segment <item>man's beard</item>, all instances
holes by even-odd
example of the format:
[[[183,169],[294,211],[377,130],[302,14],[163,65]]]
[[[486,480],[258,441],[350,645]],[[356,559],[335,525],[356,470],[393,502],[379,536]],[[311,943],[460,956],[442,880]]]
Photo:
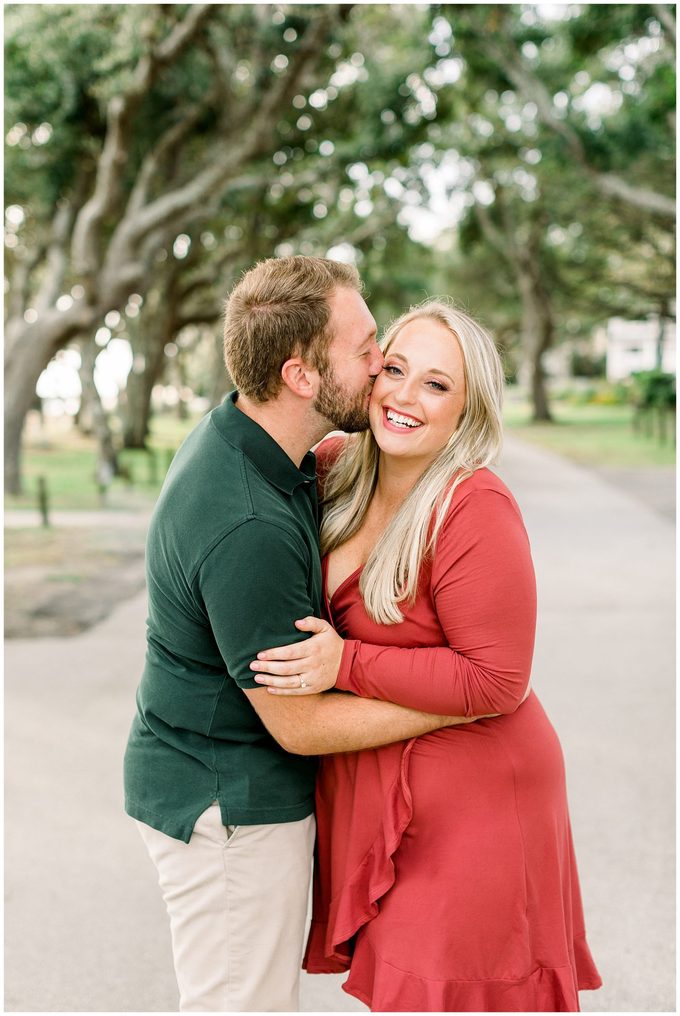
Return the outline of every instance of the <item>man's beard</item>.
[[[370,391],[370,387],[360,393],[352,393],[336,380],[332,365],[322,373],[319,391],[314,404],[316,411],[331,423],[334,428],[349,433],[359,432],[367,429],[369,425],[369,418],[367,402]]]

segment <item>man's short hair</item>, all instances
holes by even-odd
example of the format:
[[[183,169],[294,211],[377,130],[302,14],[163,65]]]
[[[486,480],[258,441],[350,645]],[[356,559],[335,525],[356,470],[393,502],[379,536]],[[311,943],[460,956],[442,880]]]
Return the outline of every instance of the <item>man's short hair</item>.
[[[316,257],[295,255],[264,260],[246,272],[231,292],[226,304],[224,327],[224,355],[227,368],[235,385],[246,397],[261,403],[277,395],[282,387],[281,367],[290,358],[298,354],[315,369],[322,371],[328,368],[328,348],[333,336],[329,328],[330,310],[328,299],[338,286],[362,292],[362,284],[356,268],[349,264]]]

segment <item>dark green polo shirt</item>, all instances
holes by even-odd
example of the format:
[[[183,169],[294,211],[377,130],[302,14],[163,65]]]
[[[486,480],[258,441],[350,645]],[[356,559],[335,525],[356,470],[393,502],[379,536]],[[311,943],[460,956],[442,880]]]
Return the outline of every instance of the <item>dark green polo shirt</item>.
[[[308,453],[299,470],[275,441],[235,406],[235,392],[191,431],[174,458],[153,515],[147,541],[147,579],[149,606],[146,661],[125,757],[125,795],[128,814],[176,838],[188,841],[198,816],[216,799],[225,825],[278,823],[300,820],[312,813],[316,759],[287,754],[266,730],[241,688],[259,688],[248,666],[261,649],[296,642],[307,636],[294,628],[295,619],[321,613],[321,582],[314,454]]]

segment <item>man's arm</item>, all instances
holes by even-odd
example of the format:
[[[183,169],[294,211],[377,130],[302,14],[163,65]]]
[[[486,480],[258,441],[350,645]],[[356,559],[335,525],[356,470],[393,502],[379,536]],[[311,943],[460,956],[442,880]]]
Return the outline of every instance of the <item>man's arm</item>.
[[[471,719],[425,713],[387,702],[362,698],[349,694],[333,692],[296,698],[281,697],[269,695],[265,688],[243,690],[268,731],[287,752],[303,755],[317,755],[356,751],[375,747],[421,735],[446,726],[471,722]]]
[[[250,664],[262,646],[298,642],[309,637],[293,625],[293,618],[314,612],[308,593],[309,556],[304,544],[262,519],[252,519],[224,538],[206,558],[197,577],[197,587],[222,656],[232,678],[246,694],[265,727],[286,750],[298,754],[320,754],[363,749],[410,738],[465,719],[426,713],[394,704],[335,692],[289,700],[271,695],[256,683]]]

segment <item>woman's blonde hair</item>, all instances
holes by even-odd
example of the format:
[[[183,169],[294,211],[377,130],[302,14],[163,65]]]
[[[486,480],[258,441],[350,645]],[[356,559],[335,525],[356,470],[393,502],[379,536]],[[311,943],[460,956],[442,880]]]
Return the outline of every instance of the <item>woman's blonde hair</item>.
[[[382,534],[367,560],[360,579],[360,589],[368,615],[377,623],[396,624],[404,620],[399,604],[411,605],[415,599],[421,565],[433,549],[456,487],[476,470],[493,462],[500,451],[502,440],[502,401],[504,378],[501,360],[490,334],[472,318],[445,299],[435,299],[411,308],[388,327],[381,344],[384,354],[405,325],[420,318],[434,319],[448,328],[462,350],[466,391],[464,408],[457,426],[446,445],[418,480]],[[378,480],[379,449],[370,430],[349,437],[342,452],[326,477],[323,496],[324,515],[321,531],[321,550],[325,555],[350,538],[361,527]]]

